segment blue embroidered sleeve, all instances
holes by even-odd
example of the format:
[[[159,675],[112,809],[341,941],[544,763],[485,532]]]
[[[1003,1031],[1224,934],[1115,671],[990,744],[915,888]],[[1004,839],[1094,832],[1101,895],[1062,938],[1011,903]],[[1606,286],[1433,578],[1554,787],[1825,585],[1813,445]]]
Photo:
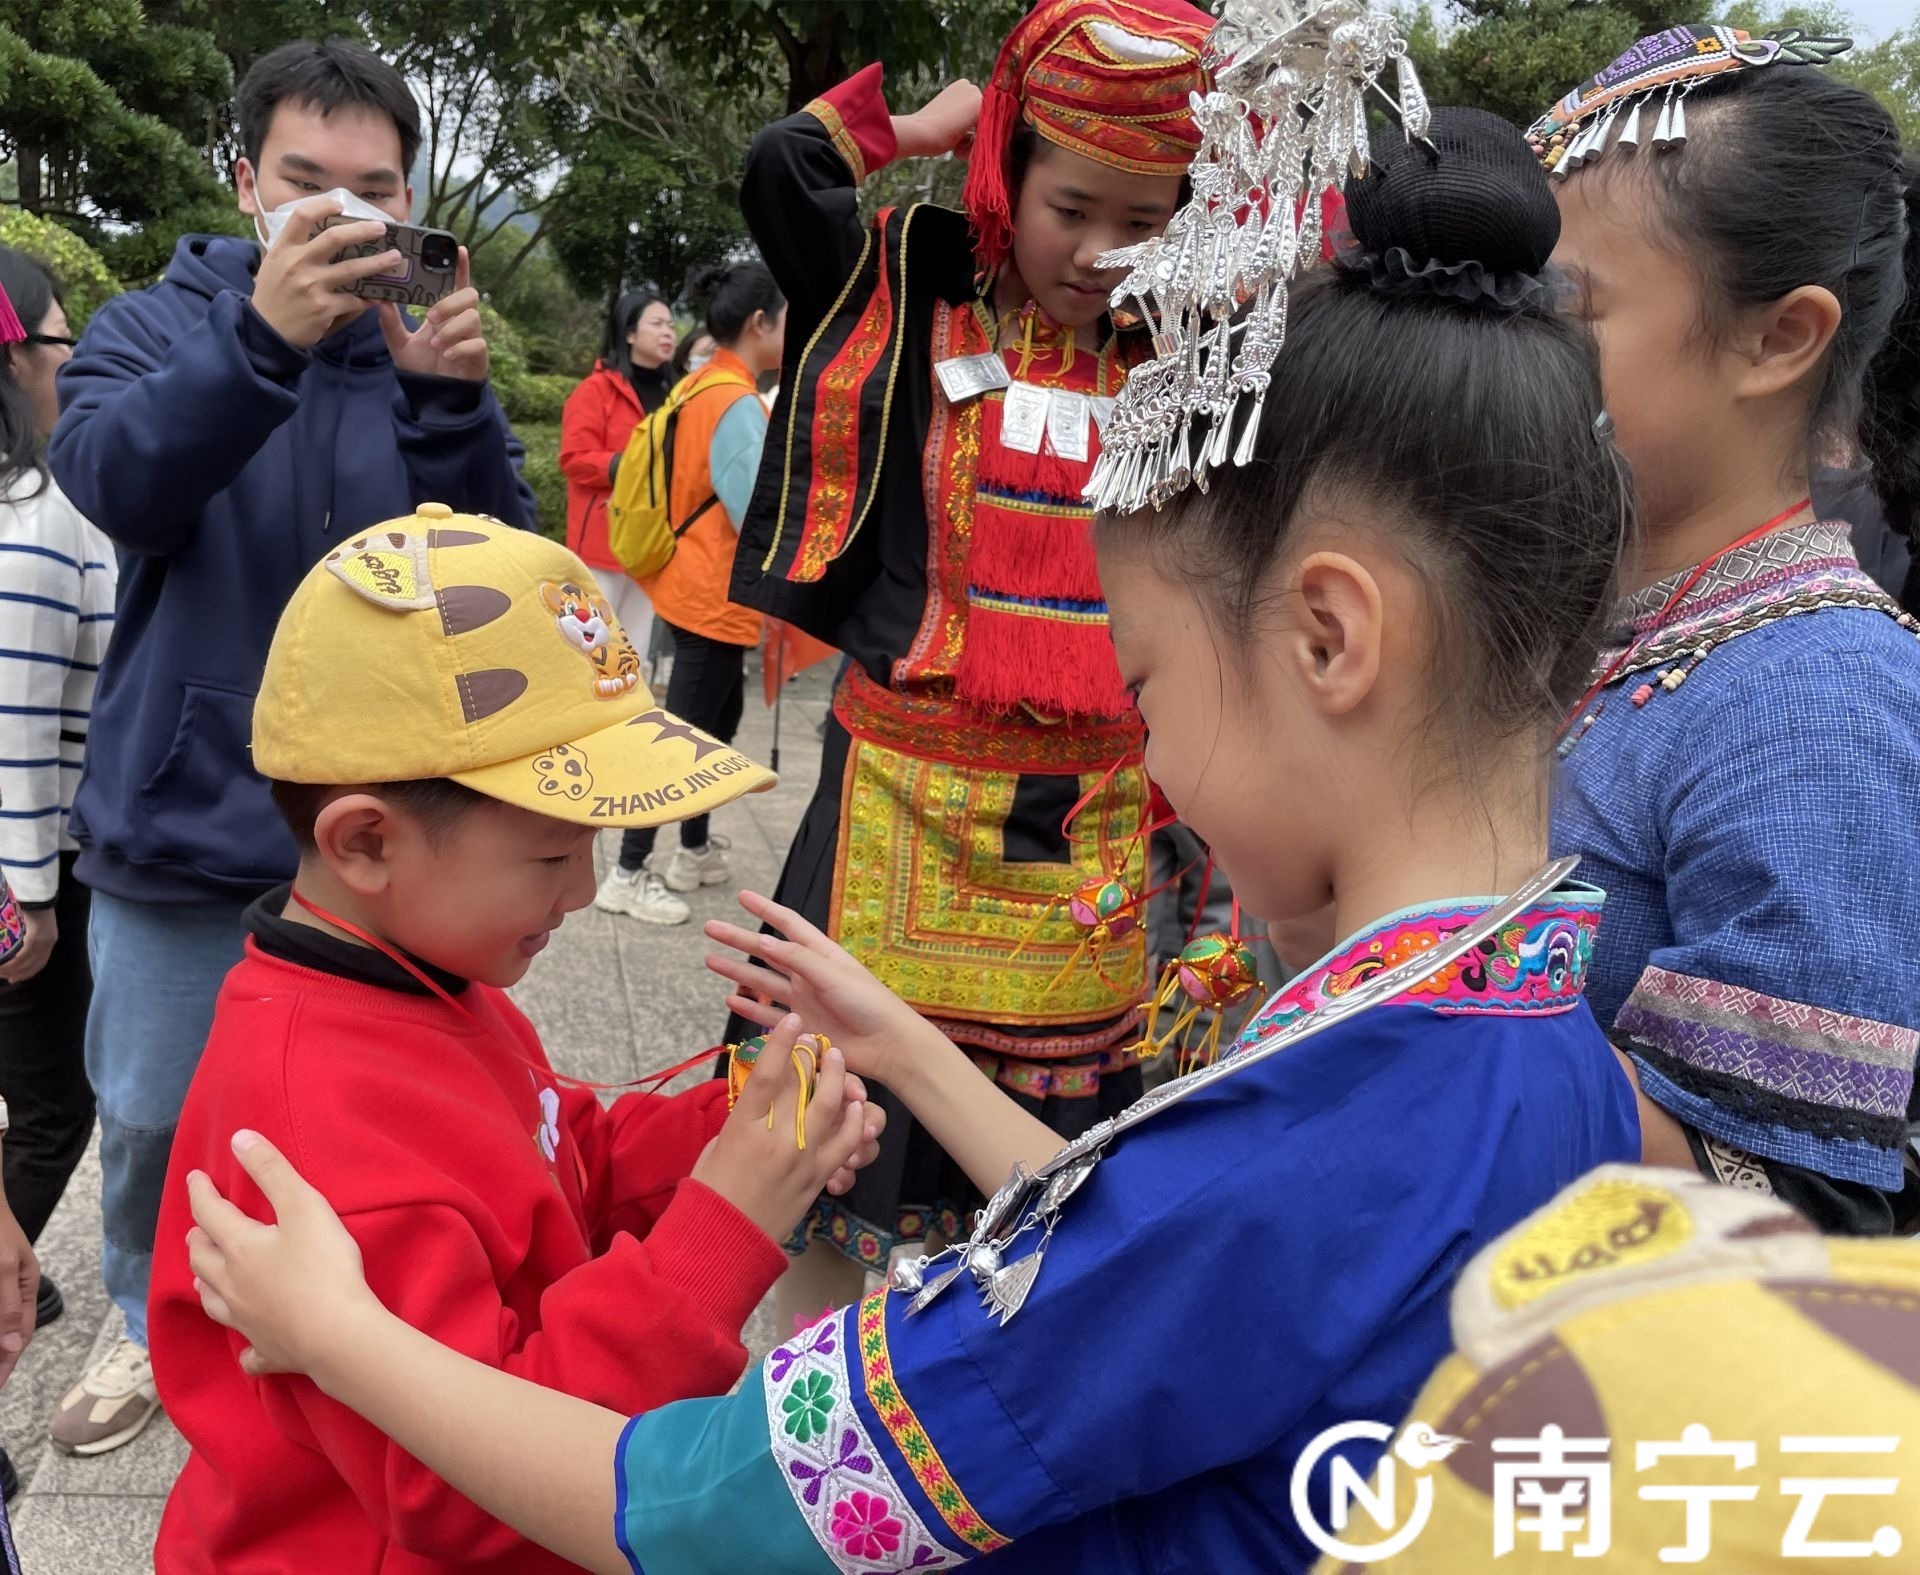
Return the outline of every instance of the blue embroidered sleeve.
[[[1664,787],[1665,887],[1673,940],[1655,950],[1615,1026],[1631,1038],[1647,1095],[1701,1132],[1774,1161],[1842,1180],[1897,1192],[1920,1025],[1920,955],[1899,941],[1920,909],[1920,644],[1880,613],[1797,618],[1741,638],[1743,662],[1720,684],[1709,661],[1680,697],[1695,702]],[[1836,645],[1835,627],[1853,631]]]

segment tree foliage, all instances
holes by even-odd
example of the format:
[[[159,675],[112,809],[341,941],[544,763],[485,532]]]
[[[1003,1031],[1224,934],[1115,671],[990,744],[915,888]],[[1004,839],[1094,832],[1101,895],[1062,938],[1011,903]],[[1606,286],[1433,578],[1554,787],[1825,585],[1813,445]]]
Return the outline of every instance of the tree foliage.
[[[676,59],[695,64],[723,94],[762,90],[768,84],[770,59],[785,69],[784,113],[790,113],[867,64],[884,59],[891,75],[903,76],[925,69],[945,78],[965,73],[956,62],[961,54],[978,54],[977,41],[990,37],[988,55],[1027,7],[1018,0],[915,0],[911,4],[873,3],[869,0],[632,0],[626,11],[639,36]]]
[[[0,243],[33,257],[52,275],[61,294],[64,310],[76,334],[104,302],[120,292],[120,284],[101,256],[67,228],[19,208],[0,208]]]
[[[229,65],[207,35],[190,29],[148,25],[138,0],[0,0],[0,156],[11,162],[19,201],[27,210],[87,229],[109,219],[136,223],[205,199],[218,189],[180,128],[196,126],[229,92]]]

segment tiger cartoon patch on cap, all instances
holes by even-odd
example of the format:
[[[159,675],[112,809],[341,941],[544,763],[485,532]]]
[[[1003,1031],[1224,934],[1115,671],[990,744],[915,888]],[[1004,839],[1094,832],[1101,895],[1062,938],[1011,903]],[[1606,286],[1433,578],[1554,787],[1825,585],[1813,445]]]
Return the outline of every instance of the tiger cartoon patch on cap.
[[[349,786],[443,777],[549,818],[613,827],[656,825],[702,814],[773,783],[774,775],[732,746],[699,733],[657,706],[643,678],[641,659],[586,566],[563,546],[530,532],[426,502],[411,516],[373,526],[327,554],[297,589],[276,631],[253,717],[255,766],[270,779]]]

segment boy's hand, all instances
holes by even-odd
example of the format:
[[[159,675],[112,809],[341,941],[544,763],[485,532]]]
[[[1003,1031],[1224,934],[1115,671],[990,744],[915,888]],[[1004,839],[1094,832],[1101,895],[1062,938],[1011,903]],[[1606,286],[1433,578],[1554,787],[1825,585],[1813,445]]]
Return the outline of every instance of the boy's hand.
[[[749,914],[781,933],[776,935],[751,931],[719,920],[704,926],[708,938],[745,956],[709,954],[706,966],[738,987],[727,1003],[737,1014],[765,1028],[779,1021],[785,1009],[796,1011],[813,1030],[828,1035],[856,1071],[887,1084],[889,1059],[926,1027],[923,1020],[842,948],[796,913],[756,893],[742,891],[738,901]]]
[[[254,311],[290,345],[306,350],[364,312],[369,304],[349,292],[359,280],[393,270],[401,260],[399,252],[390,249],[371,256],[336,260],[345,248],[382,241],[386,232],[385,221],[360,221],[328,229],[317,228],[321,220],[341,212],[338,201],[318,196],[297,204],[262,260],[255,278],[251,301]]]
[[[221,1196],[208,1175],[194,1170],[187,1179],[196,1227],[187,1234],[189,1257],[204,1310],[217,1323],[240,1332],[251,1344],[239,1357],[244,1370],[255,1376],[280,1372],[309,1374],[335,1349],[356,1313],[380,1307],[365,1281],[360,1249],[324,1197],[307,1183],[276,1148],[260,1135],[245,1130],[234,1135],[233,1151],[272,1207],[277,1225],[259,1224]]]
[[[821,1058],[817,1086],[802,1118],[799,1111],[800,1086],[791,1058],[799,1035],[800,1019],[790,1014],[777,1019],[728,1119],[691,1170],[692,1177],[722,1196],[776,1242],[786,1240],[828,1183],[871,1156],[880,1128],[870,1125],[864,1101],[847,1097],[845,1063],[840,1051],[829,1048]],[[806,1147],[796,1145],[796,1118],[804,1120]]]
[[[4,965],[0,965],[0,984],[23,985],[41,972],[50,958],[51,952],[58,939],[58,923],[54,908],[28,908],[23,910],[25,925],[25,942]]]
[[[376,304],[389,353],[397,369],[412,374],[482,381],[489,375],[489,352],[479,313],[480,295],[471,285],[468,249],[459,247],[454,291],[431,307],[419,327],[410,331],[396,304],[385,300]]]
[[[5,1386],[34,1332],[37,1296],[40,1274],[35,1253],[8,1205],[0,1198],[0,1386]]]
[[[970,146],[972,134],[981,112],[982,92],[970,81],[960,79],[950,84],[918,111],[909,115],[892,117],[898,158],[933,157],[951,153],[965,154]]]

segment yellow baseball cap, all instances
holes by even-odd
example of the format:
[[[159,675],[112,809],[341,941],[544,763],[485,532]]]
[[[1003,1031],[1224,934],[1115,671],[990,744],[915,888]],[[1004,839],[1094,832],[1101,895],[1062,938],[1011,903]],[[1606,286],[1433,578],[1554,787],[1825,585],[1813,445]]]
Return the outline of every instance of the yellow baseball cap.
[[[774,785],[774,773],[659,708],[642,678],[640,658],[584,564],[565,548],[541,536],[430,502],[337,548],[307,574],[278,623],[253,714],[254,766],[268,778],[306,784],[349,785],[445,777],[509,804],[578,824],[633,828],[686,819]]]

